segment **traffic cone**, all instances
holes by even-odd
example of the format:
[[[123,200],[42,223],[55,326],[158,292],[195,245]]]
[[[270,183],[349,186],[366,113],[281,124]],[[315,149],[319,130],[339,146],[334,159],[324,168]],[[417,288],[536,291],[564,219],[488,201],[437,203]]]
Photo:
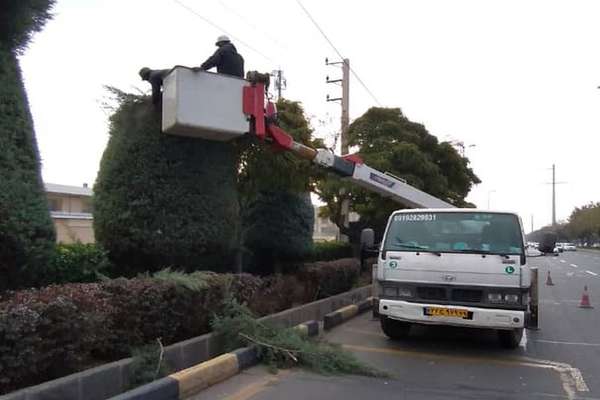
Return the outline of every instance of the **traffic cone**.
[[[549,286],[554,286],[554,284],[551,277],[550,271],[547,272],[547,276],[546,285]]]
[[[589,295],[588,294],[587,290],[587,286],[588,285],[584,286],[584,289],[579,307],[582,308],[593,308],[593,307],[590,303]]]

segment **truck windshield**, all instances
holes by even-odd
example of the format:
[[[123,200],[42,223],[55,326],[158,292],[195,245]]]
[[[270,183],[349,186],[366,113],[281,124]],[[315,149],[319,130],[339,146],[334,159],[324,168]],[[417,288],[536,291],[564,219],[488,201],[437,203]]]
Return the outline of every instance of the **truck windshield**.
[[[414,213],[402,213],[394,215],[387,232],[384,244],[384,251],[407,251],[414,252],[420,249],[431,252],[444,253],[471,253],[513,255],[523,255],[523,240],[519,220],[516,215],[510,214],[470,212],[416,212]]]

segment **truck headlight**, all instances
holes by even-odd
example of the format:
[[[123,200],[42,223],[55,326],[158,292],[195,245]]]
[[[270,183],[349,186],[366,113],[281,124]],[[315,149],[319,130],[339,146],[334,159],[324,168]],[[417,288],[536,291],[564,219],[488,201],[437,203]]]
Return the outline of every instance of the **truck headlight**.
[[[504,298],[506,302],[511,303],[518,303],[519,301],[519,295],[515,294],[506,294]]]
[[[500,303],[503,301],[503,297],[501,293],[488,293],[488,301],[492,303]]]
[[[406,297],[408,298],[413,297],[413,294],[411,290],[407,288],[399,288],[398,293],[399,296],[402,297]]]
[[[393,297],[397,297],[398,295],[398,289],[395,287],[384,287],[383,290],[383,295],[386,296]]]

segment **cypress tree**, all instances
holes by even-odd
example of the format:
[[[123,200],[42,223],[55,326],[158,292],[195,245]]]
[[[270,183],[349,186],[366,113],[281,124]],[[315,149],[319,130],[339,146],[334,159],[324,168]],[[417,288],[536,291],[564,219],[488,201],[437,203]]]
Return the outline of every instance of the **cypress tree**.
[[[49,0],[8,0],[3,2],[0,8],[0,217],[0,291],[38,283],[42,280],[43,270],[50,258],[55,240],[55,232],[49,213],[41,176],[40,158],[31,115],[16,54],[24,50],[33,33],[40,30],[50,16],[49,11],[55,1]]]
[[[311,178],[318,172],[308,161],[300,160],[287,153],[278,152],[262,146],[256,146],[246,152],[241,175],[241,190],[242,202],[243,240],[244,246],[251,256],[247,266],[252,271],[264,274],[282,270],[286,262],[302,259],[312,251],[312,236],[314,224],[314,212],[310,198]],[[311,140],[312,131],[299,103],[280,99],[277,105],[279,125],[296,140],[307,145],[315,145]]]
[[[232,144],[172,136],[161,133],[160,114],[155,111],[149,98],[119,93],[120,105],[110,119],[110,138],[102,158],[98,177],[94,189],[94,229],[97,240],[108,250],[111,259],[119,269],[116,274],[127,275],[169,267],[182,268],[188,270],[205,269],[224,271],[232,267],[232,257],[238,225],[239,213],[236,185],[237,161],[236,148]]]

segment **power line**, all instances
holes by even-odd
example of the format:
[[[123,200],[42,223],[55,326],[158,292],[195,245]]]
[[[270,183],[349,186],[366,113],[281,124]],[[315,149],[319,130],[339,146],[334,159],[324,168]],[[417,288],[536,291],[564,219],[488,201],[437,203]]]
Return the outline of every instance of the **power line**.
[[[271,35],[267,32],[263,30],[258,27],[247,18],[235,9],[229,6],[222,0],[217,0],[222,7],[224,9],[228,12],[234,15],[255,31],[259,33],[267,38],[281,49],[286,50],[285,46],[277,39]]]
[[[307,16],[312,22],[322,35],[329,44],[341,59],[345,58],[325,33],[323,30],[312,16],[308,10],[304,7],[300,0],[295,0],[298,4],[303,10]],[[381,104],[377,98],[361,79],[353,68],[350,68],[350,70],[353,75],[361,85],[379,106],[381,106]]]
[[[274,60],[255,48],[234,35],[229,32],[223,28],[197,12],[193,9],[178,0],[172,0],[177,4],[188,11],[201,19],[213,27],[226,34],[240,44],[251,50],[264,58],[269,61],[274,63]]]

